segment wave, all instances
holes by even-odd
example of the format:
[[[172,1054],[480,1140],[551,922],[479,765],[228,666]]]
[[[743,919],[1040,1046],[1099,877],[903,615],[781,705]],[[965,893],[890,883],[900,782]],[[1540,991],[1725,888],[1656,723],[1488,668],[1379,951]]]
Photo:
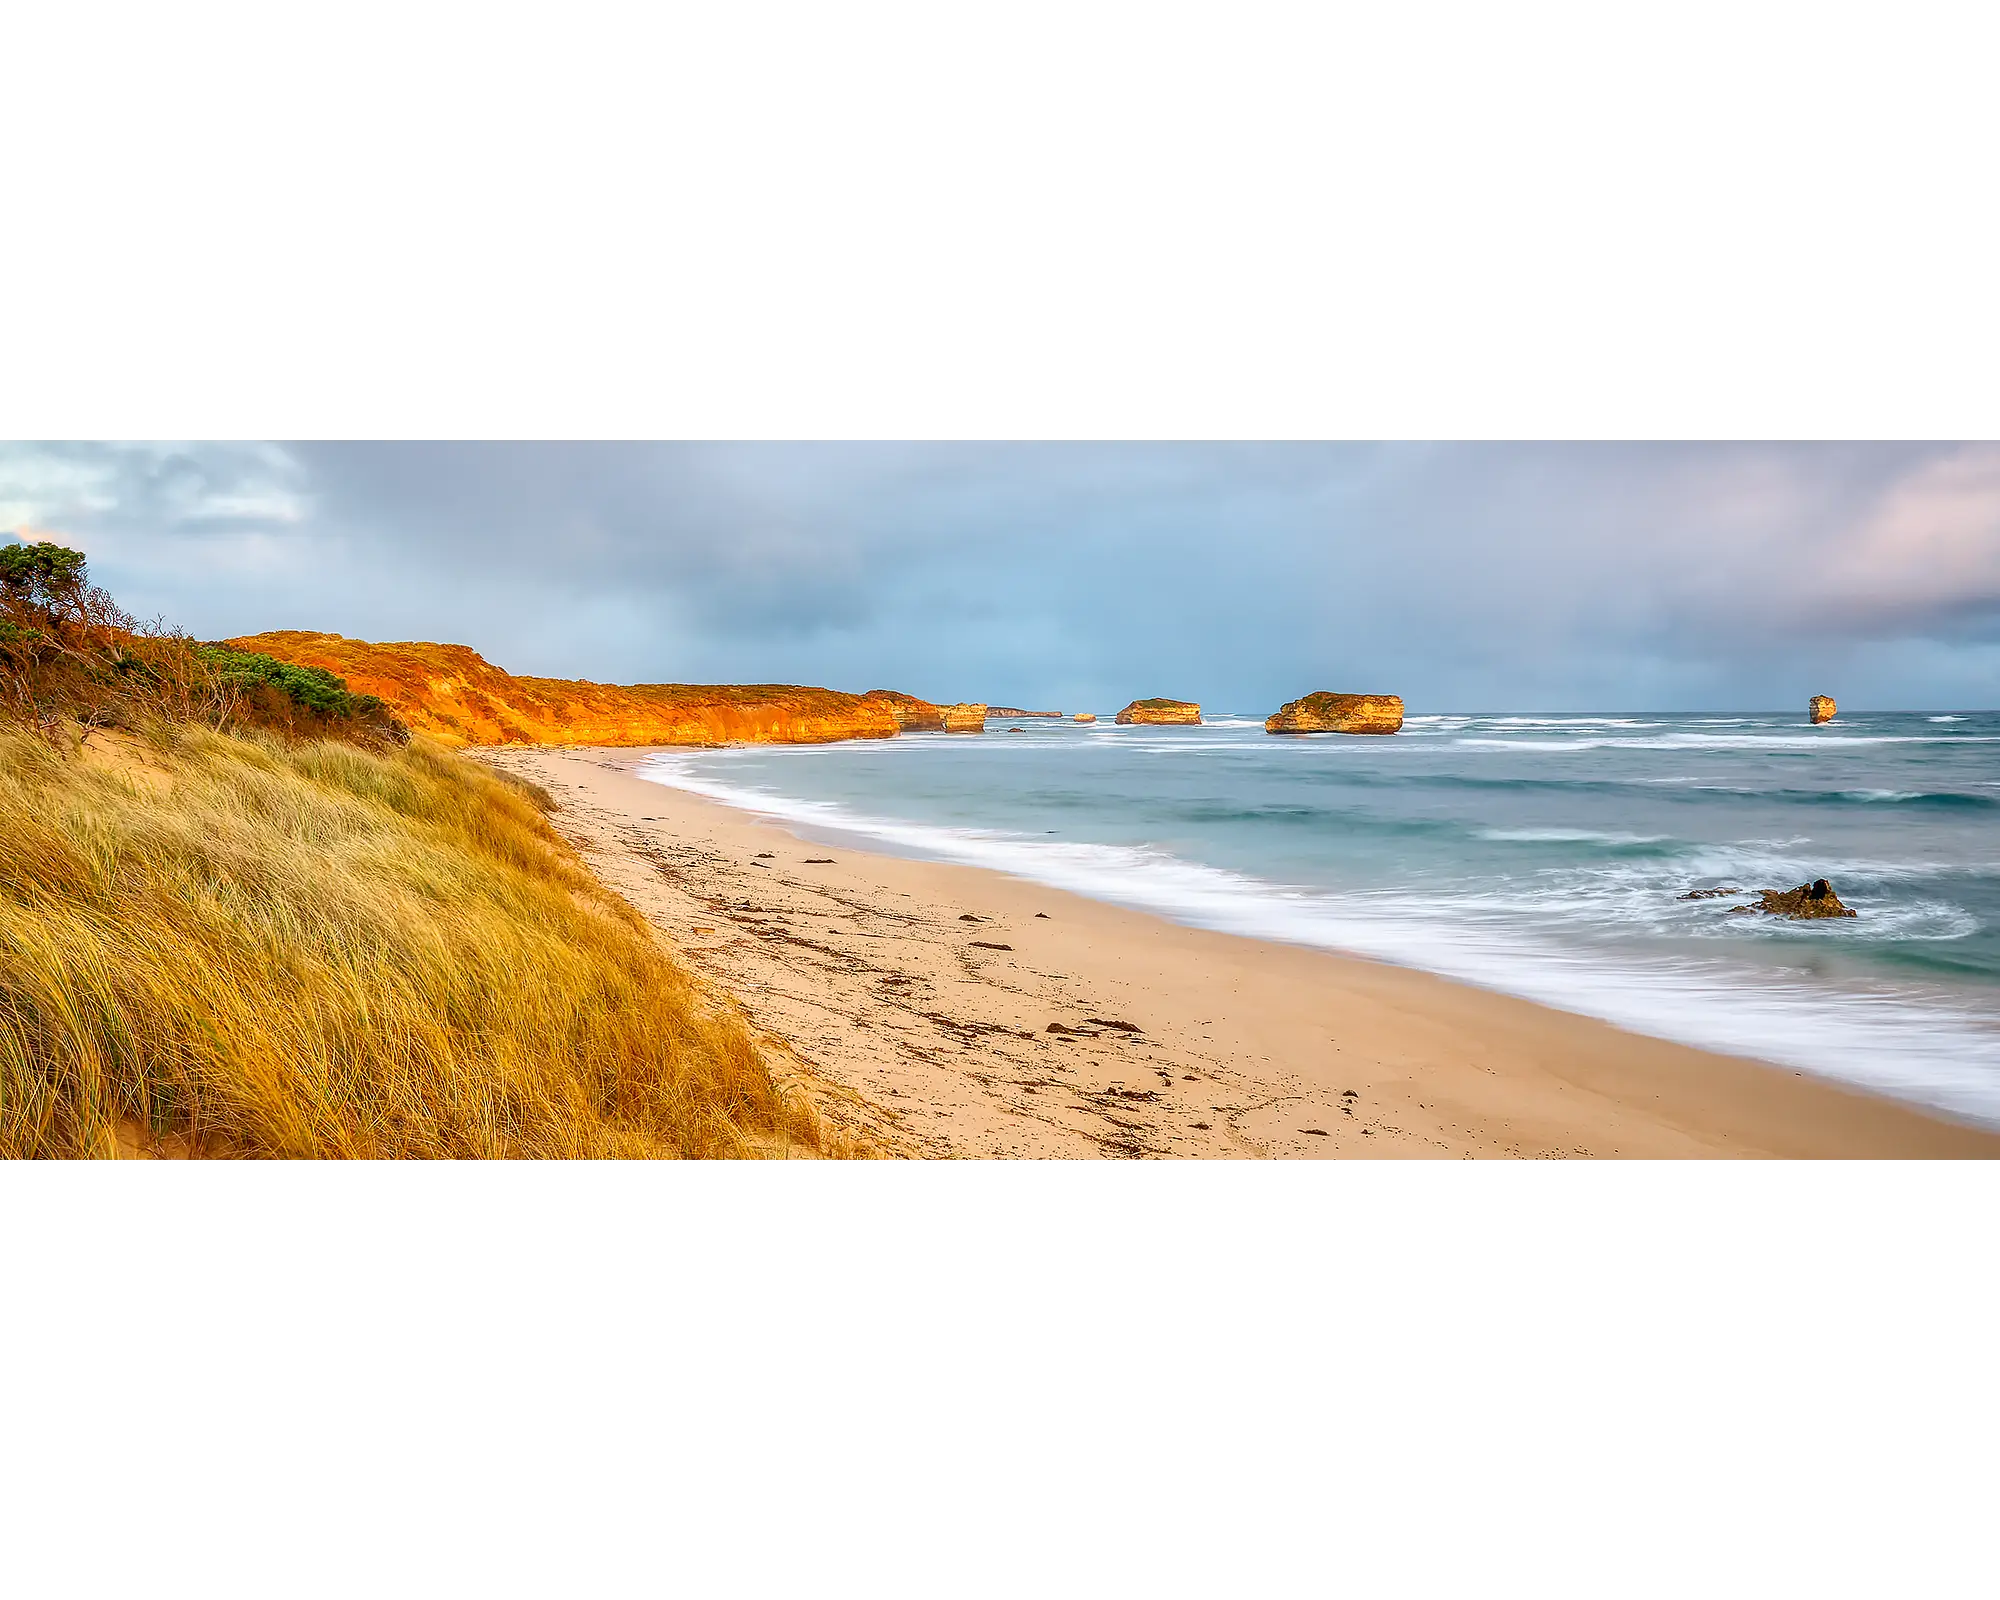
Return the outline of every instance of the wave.
[[[1570,828],[1546,827],[1541,828],[1485,829],[1478,832],[1477,837],[1487,840],[1509,842],[1557,843],[1568,842],[1623,846],[1663,843],[1666,836],[1617,833]]]
[[[1338,786],[1403,790],[1465,790],[1495,792],[1542,792],[1572,796],[1639,796],[1666,803],[1702,803],[1705,796],[1723,795],[1770,803],[1818,806],[1893,805],[1981,810],[2000,809],[2000,798],[1954,790],[1831,789],[1775,788],[1711,782],[1694,775],[1616,779],[1573,777],[1520,777],[1342,767],[1335,775]],[[1258,748],[1249,746],[1209,746],[1213,748]]]
[[[1561,946],[1523,926],[1504,897],[1453,894],[1425,902],[1404,891],[1332,892],[1267,881],[1144,846],[1055,842],[995,829],[953,828],[870,816],[833,804],[713,781],[693,771],[686,757],[651,757],[639,764],[639,776],[807,828],[888,846],[902,853],[984,867],[1217,931],[1374,956],[1705,1048],[1755,1056],[1897,1096],[1994,1127],[2000,1124],[2000,1021],[1941,999],[1932,1004],[1891,992],[1841,990],[1778,971],[1751,975],[1702,957]],[[1859,924],[1767,924],[1757,934],[1838,940],[1853,937]],[[1708,864],[1731,873],[1759,857],[1724,848]]]
[[[1605,748],[1712,751],[1717,752],[1762,749],[1820,750],[1832,746],[1860,747],[1906,744],[1960,745],[2000,741],[2000,735],[1962,734],[1860,734],[1814,735],[1802,734],[1670,734],[1640,738],[1613,736],[1587,737],[1567,740],[1460,737],[1453,742],[1460,748],[1545,752],[1585,751]]]
[[[1902,804],[1953,808],[2000,809],[2000,802],[1989,797],[1953,791],[1936,791],[1930,792],[1869,789],[1836,791],[1812,796],[1820,802],[1839,801],[1863,804]]]

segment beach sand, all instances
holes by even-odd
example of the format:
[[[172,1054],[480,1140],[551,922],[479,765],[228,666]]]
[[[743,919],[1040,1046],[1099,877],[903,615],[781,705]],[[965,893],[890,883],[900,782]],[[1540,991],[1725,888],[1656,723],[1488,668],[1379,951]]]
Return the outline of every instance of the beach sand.
[[[2000,1155],[2000,1137],[1794,1071],[1632,1034],[1601,1022],[1369,959],[1188,928],[979,868],[913,861],[805,841],[780,824],[633,775],[645,751],[505,747],[477,756],[547,787],[561,806],[553,820],[604,881],[644,913],[684,962],[741,1005],[781,1076],[801,1086],[835,1126],[891,1154],[931,1157],[1931,1157]]]

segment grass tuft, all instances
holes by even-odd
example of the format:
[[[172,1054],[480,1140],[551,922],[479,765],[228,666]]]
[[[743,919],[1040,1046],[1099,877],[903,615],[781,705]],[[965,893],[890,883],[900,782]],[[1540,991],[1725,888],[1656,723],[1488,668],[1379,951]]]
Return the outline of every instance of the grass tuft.
[[[628,905],[598,885],[546,822],[547,795],[424,742],[380,749],[182,726],[143,740],[98,729],[74,743],[0,726],[0,1155],[74,1157],[143,1152],[294,1157],[718,1157],[823,1151],[821,1125],[805,1102],[778,1089],[740,1019],[714,1008]]]

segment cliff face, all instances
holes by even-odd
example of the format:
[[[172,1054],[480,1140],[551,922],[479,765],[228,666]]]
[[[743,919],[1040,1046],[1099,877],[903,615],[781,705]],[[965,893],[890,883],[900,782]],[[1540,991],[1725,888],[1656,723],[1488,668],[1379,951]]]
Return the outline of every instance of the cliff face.
[[[229,640],[229,646],[305,666],[320,666],[346,679],[354,692],[378,695],[407,726],[447,744],[717,745],[735,742],[809,743],[896,735],[899,720],[888,699],[792,685],[611,685],[510,675],[465,646],[415,642],[376,644],[328,634],[288,630]]]
[[[1119,724],[1187,725],[1201,723],[1200,708],[1197,703],[1158,698],[1133,701],[1117,714],[1114,720]]]
[[[1808,711],[1810,723],[1817,725],[1832,720],[1837,713],[1836,702],[1830,697],[1821,694],[1810,697]]]
[[[1345,694],[1319,691],[1284,705],[1264,725],[1270,734],[1328,732],[1355,734],[1394,734],[1403,724],[1403,702],[1399,696]]]
[[[983,733],[988,707],[985,703],[961,703],[941,708],[943,730],[952,733]]]
[[[868,692],[864,699],[885,702],[902,731],[941,731],[944,726],[943,713],[937,705],[900,691],[877,689]]]

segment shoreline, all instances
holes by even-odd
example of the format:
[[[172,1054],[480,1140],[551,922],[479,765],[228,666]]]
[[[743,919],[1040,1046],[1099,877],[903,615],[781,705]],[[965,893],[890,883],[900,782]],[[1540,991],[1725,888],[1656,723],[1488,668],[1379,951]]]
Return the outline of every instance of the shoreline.
[[[634,903],[691,969],[734,999],[832,1123],[893,1153],[930,1156],[1447,1157],[1927,1157],[2000,1155],[2000,1135],[1793,1069],[1632,1033],[1595,1019],[1362,956],[1197,929],[992,870],[813,844],[777,821],[635,776],[650,748],[501,747],[467,752],[544,785],[562,806],[554,820],[607,885]]]

